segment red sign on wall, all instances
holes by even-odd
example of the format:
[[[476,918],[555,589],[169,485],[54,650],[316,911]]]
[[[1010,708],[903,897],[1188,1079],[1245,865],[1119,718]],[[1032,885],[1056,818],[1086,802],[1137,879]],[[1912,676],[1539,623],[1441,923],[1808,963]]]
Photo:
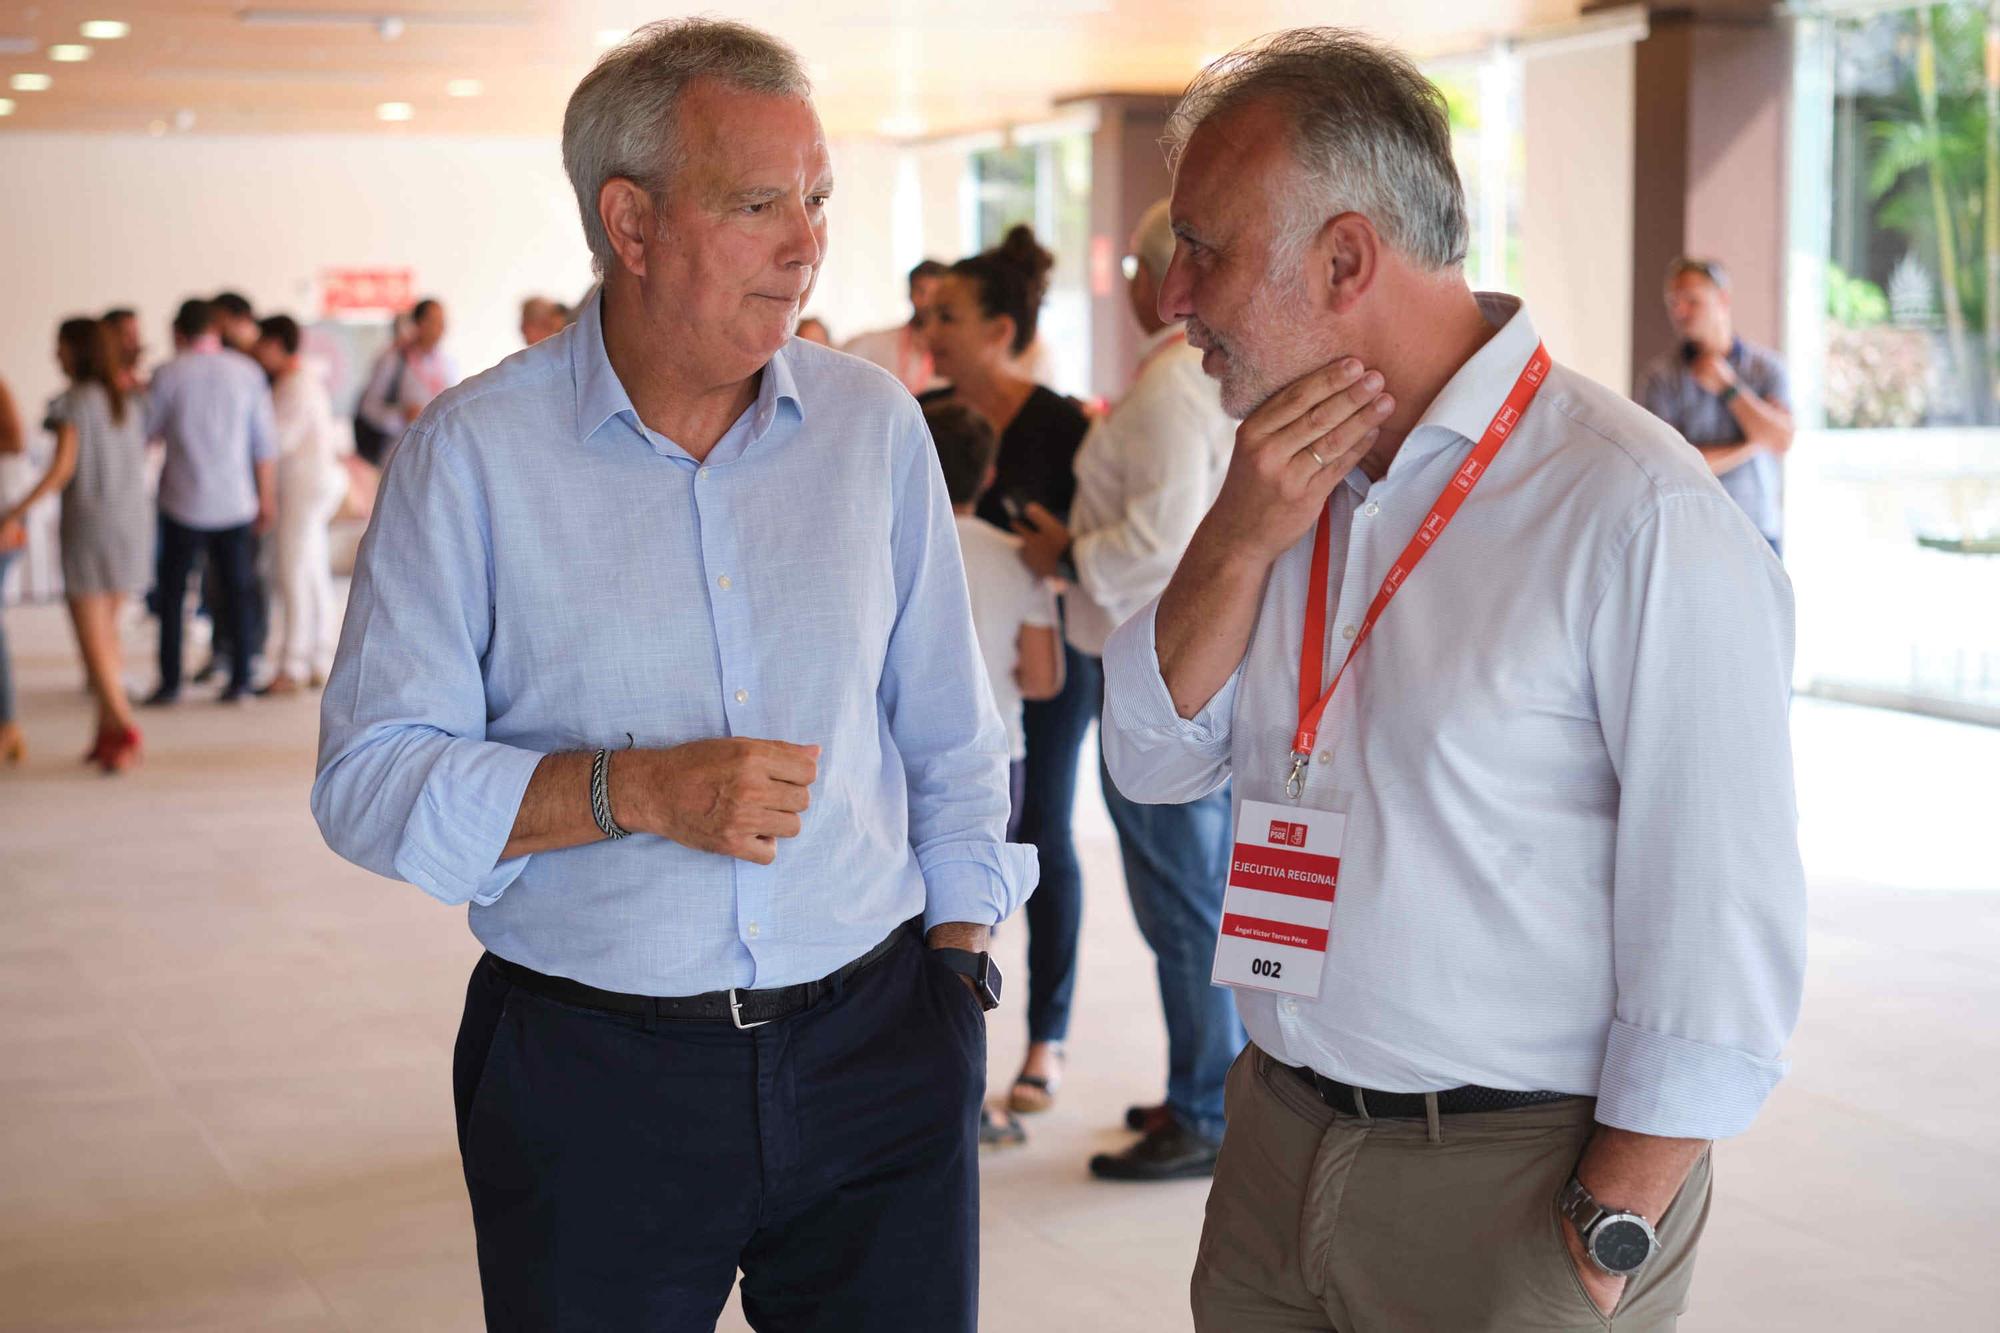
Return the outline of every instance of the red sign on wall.
[[[335,317],[346,314],[391,314],[406,310],[415,300],[415,286],[413,270],[407,267],[396,268],[350,269],[323,269],[321,276],[322,297],[321,309],[323,317]]]

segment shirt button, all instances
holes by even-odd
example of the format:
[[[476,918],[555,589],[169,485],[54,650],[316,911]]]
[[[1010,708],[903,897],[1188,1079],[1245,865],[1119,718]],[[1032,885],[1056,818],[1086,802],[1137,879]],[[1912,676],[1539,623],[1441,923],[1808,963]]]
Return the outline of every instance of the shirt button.
[[[1296,1014],[1298,1007],[1296,1000],[1290,998],[1286,998],[1281,1002],[1286,1013],[1291,1014]]]
[[[753,921],[746,924],[745,930],[746,936],[751,939],[755,939],[759,937],[761,933],[761,928],[759,923]]]
[[[697,475],[697,479],[704,479],[709,475],[710,469],[706,466],[702,466],[698,468]]]
[[[747,703],[748,697],[748,692],[744,689],[738,689],[734,695],[734,700],[740,704]]]
[[[731,577],[725,574],[718,578],[718,585],[721,590],[728,591],[732,586]]]
[[[1370,501],[1365,506],[1363,511],[1366,517],[1373,517],[1379,514],[1380,510],[1380,504],[1374,501]]]
[[[1355,638],[1357,633],[1357,629],[1354,625],[1350,624],[1343,627],[1341,632],[1344,639],[1351,640]]]
[[[1322,765],[1330,763],[1331,757],[1330,752],[1322,751],[1317,754],[1317,762]]]

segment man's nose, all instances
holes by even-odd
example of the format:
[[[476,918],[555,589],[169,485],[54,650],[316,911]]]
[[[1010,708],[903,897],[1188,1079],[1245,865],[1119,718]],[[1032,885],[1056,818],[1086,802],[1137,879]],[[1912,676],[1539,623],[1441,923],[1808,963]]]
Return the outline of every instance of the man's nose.
[[[1185,247],[1177,243],[1165,273],[1161,279],[1156,302],[1156,312],[1163,321],[1172,324],[1187,319],[1193,314],[1191,299],[1192,284],[1185,255]]]

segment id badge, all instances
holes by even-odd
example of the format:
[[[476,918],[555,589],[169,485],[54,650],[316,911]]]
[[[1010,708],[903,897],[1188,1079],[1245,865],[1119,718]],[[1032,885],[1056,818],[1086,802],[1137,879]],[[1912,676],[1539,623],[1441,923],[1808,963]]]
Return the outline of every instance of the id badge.
[[[1245,800],[1240,809],[1212,975],[1213,984],[1270,991],[1294,996],[1317,997],[1328,944],[1346,817],[1338,813]]]

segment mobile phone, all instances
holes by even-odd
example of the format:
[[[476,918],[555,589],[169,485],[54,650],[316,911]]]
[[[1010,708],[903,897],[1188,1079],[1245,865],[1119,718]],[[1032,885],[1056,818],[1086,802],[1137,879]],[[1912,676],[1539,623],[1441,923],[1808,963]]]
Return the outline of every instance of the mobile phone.
[[[1011,525],[1025,522],[1028,499],[1021,491],[1008,491],[1000,495],[999,502]]]

